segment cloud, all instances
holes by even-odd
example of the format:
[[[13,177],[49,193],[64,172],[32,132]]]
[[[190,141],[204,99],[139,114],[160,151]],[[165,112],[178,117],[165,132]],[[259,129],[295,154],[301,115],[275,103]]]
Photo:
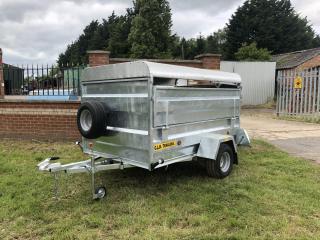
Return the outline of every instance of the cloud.
[[[242,2],[242,0],[214,0],[216,1],[208,0],[197,0],[199,1],[189,0],[180,1],[174,0],[169,0],[171,5],[171,8],[174,10],[180,11],[182,12],[186,10],[188,11],[191,10],[196,10],[208,13],[208,14],[213,15],[218,14],[226,10],[229,10],[231,7],[240,2]]]
[[[123,14],[128,6],[129,1],[110,1],[106,2],[101,0],[89,1],[82,0],[78,1],[74,0],[65,1],[55,0],[57,1],[44,0],[40,1],[36,0],[19,0],[15,1],[7,0],[0,1],[0,45],[3,49],[4,59],[5,62],[18,64],[34,62],[35,63],[53,63],[57,58],[59,53],[63,52],[68,44],[69,44],[77,38],[87,24],[92,20],[106,18],[114,11],[118,14]]]
[[[56,61],[59,53],[63,52],[68,44],[77,39],[87,24],[92,20],[106,18],[114,11],[118,14],[124,14],[127,8],[132,6],[132,0],[25,0],[0,0],[0,45],[3,49],[4,57],[5,62],[17,64],[36,63],[52,63]],[[225,26],[235,9],[245,0],[169,0],[172,9],[173,17],[173,31],[179,35],[187,38],[196,37],[199,33],[207,35]],[[293,3],[299,13],[303,16],[307,16],[318,32],[320,32],[320,2],[317,0],[293,0]]]
[[[305,1],[297,0],[293,0],[292,2],[296,10],[302,17],[306,17],[307,15],[307,18],[310,24],[312,24],[315,30],[319,35],[320,33],[320,1],[314,0],[303,0]]]
[[[224,28],[232,14],[241,3],[244,0],[222,0],[212,1],[208,0],[196,1],[189,0],[181,1],[177,1],[171,0],[171,6],[173,13],[173,28],[174,32],[177,32],[179,36],[183,36],[187,38],[195,37],[201,33],[203,35],[208,35],[219,29]]]

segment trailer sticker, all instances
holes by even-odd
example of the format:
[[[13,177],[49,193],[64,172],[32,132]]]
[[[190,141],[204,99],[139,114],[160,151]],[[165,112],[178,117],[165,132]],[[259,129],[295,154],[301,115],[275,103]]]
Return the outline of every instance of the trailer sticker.
[[[168,142],[163,142],[159,144],[154,144],[154,150],[157,151],[163,150],[169,148],[177,146],[177,141],[166,141]]]

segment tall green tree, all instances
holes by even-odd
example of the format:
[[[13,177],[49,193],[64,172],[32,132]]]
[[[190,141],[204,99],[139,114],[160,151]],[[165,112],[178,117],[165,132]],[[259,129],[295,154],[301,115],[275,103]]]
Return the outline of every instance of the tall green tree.
[[[93,33],[92,37],[89,42],[88,47],[87,49],[90,50],[105,49],[107,46],[107,40],[103,35],[103,29],[104,28],[100,27]]]
[[[60,54],[58,59],[58,63],[61,67],[61,65],[66,65],[71,63],[75,63],[84,64],[87,62],[87,57],[86,53],[89,48],[90,44],[93,49],[94,45],[95,44],[102,44],[104,43],[99,43],[101,39],[97,35],[101,32],[99,31],[98,30],[99,26],[99,22],[96,20],[90,23],[90,24],[86,26],[83,32],[76,41],[71,44],[67,46],[67,48],[65,52]],[[91,43],[92,38],[93,39],[95,43]]]
[[[182,39],[176,34],[175,34],[170,37],[172,38],[171,41],[170,50],[169,50],[171,55],[173,58],[184,59],[184,50],[182,46]]]
[[[226,28],[222,29],[220,29],[207,37],[206,42],[206,52],[209,53],[215,53],[224,54],[224,50],[226,41]]]
[[[195,52],[196,55],[204,53],[206,50],[206,40],[204,36],[200,34],[198,38],[196,40],[196,46],[195,51],[196,53]]]
[[[78,62],[82,64],[86,63],[87,62],[87,58],[86,53],[89,47],[91,39],[92,39],[96,31],[97,31],[99,27],[99,23],[97,20],[93,20],[88,26],[86,26],[83,32],[79,37],[78,41],[76,41],[75,45],[78,45],[74,47],[77,48],[78,48]]]
[[[171,29],[172,25],[171,14],[171,10],[169,4],[167,0],[134,0],[134,11],[137,13],[132,22],[132,26],[130,30],[129,39],[131,46],[131,57],[136,58],[162,58],[170,56],[170,45],[172,44]]]
[[[226,45],[226,50],[227,58],[234,59],[235,52],[245,43],[249,44],[255,42],[257,43],[258,48],[266,48],[275,54],[293,51],[315,47],[316,42],[315,39],[315,34],[311,26],[306,19],[299,16],[294,9],[290,1],[291,0],[247,0],[237,10],[232,16],[227,26]]]
[[[194,59],[195,56],[204,53],[215,53],[224,54],[224,47],[226,40],[226,29],[221,29],[206,37],[200,34],[197,38],[192,38],[187,40],[184,38],[180,38],[174,34],[175,38],[172,47],[172,55],[174,58],[187,59]]]
[[[132,23],[132,19],[134,18],[135,14],[133,10],[131,9],[127,9],[127,13],[123,16],[117,16],[113,13],[108,19],[108,21],[104,20],[109,27],[110,31],[110,37],[108,41],[108,49],[111,53],[111,57],[128,57],[130,51],[131,45],[128,39]]]

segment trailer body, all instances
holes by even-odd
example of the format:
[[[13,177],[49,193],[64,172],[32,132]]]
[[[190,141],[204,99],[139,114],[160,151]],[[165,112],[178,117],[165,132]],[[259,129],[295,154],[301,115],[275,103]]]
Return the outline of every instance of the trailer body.
[[[78,114],[78,125],[81,133],[90,127],[100,119],[105,124],[100,134],[90,137],[82,137],[82,147],[84,152],[94,157],[90,160],[68,165],[50,165],[50,159],[39,165],[40,170],[80,172],[90,168],[92,172],[103,170],[133,166],[151,170],[178,162],[189,161],[197,158],[213,160],[225,158],[228,166],[228,154],[222,156],[219,150],[223,144],[233,159],[231,163],[237,163],[237,145],[246,145],[251,144],[248,135],[240,126],[241,77],[237,74],[218,71],[170,65],[144,61],[133,62],[102,66],[86,68],[82,75],[82,93],[81,100],[84,110],[80,106]],[[109,162],[95,163],[98,158],[108,159]],[[100,116],[90,116],[90,107]],[[108,166],[111,160],[112,166]],[[99,113],[103,111],[103,116]]]
[[[110,112],[109,116],[111,120],[107,127],[109,134],[95,139],[83,139],[84,152],[110,158],[121,158],[123,162],[147,169],[152,170],[153,166],[159,162],[164,165],[201,154],[202,157],[214,158],[215,156],[206,155],[204,151],[199,152],[200,142],[205,140],[208,133],[219,134],[226,137],[232,136],[237,140],[240,127],[240,106],[241,90],[240,86],[241,80],[237,74],[162,64],[142,61],[89,68],[84,70],[82,84],[82,102],[93,101],[104,102]],[[210,87],[197,84],[193,86],[177,86],[177,81],[191,81],[208,82],[228,86],[224,88]]]

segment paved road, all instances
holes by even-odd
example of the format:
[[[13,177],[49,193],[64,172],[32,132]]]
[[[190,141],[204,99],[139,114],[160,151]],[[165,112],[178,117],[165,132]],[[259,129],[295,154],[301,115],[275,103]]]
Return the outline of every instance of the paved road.
[[[280,120],[274,118],[272,110],[264,110],[248,109],[242,111],[241,118],[241,124],[248,132],[251,138],[261,138],[275,145],[281,149],[295,156],[306,158],[320,163],[320,124],[313,124],[300,122]]]

